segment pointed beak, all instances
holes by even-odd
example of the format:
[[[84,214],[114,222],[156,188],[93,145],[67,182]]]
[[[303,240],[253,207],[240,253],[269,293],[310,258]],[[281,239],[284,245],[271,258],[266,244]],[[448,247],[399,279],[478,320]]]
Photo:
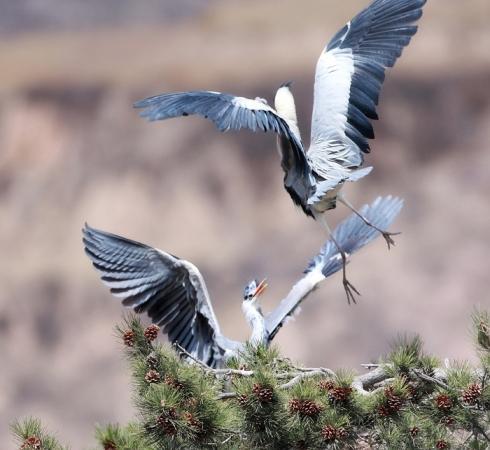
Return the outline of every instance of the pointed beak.
[[[254,299],[258,298],[265,290],[268,286],[266,279],[263,279],[259,284],[254,294]]]

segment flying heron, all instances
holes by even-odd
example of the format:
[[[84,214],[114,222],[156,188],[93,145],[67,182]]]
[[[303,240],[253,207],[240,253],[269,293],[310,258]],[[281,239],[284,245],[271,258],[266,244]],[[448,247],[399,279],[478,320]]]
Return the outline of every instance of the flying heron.
[[[275,110],[262,98],[251,99],[224,93],[207,91],[197,91],[170,93],[155,96],[136,102],[134,106],[143,109],[141,116],[153,121],[188,115],[199,115],[212,120],[220,131],[244,129],[270,131],[278,133],[278,145],[284,177],[284,185],[295,204],[300,206],[305,214],[321,221],[331,236],[331,231],[323,214],[327,210],[335,208],[337,200],[359,215],[359,213],[340,191],[346,181],[356,181],[368,174],[373,167],[361,168],[364,158],[363,154],[371,152],[368,140],[374,138],[373,128],[369,120],[379,119],[376,110],[386,68],[392,67],[417,30],[415,23],[422,15],[422,8],[427,0],[374,0],[370,5],[339,30],[322,52],[316,65],[310,147],[306,153],[299,131],[294,100],[289,83],[284,84],[275,92]],[[343,282],[348,300],[354,300],[354,293],[360,294],[346,278],[344,250],[338,247],[343,260]],[[389,248],[394,242],[392,236],[398,234],[378,229],[385,239]],[[364,217],[360,216],[368,226],[375,226]]]
[[[83,241],[86,253],[113,295],[122,299],[123,306],[132,307],[136,313],[147,313],[152,322],[162,326],[170,341],[178,344],[195,358],[212,367],[221,366],[227,358],[235,355],[244,348],[244,344],[227,338],[222,334],[203,278],[197,267],[191,263],[158,249],[112,234],[86,226],[83,230]],[[252,331],[249,341],[253,344],[269,344],[286,320],[297,311],[301,303],[320,282],[341,269],[343,262],[334,240],[328,240],[306,269],[305,274],[293,287],[290,292],[270,314],[264,316],[260,308],[259,297],[267,286],[265,280],[259,283],[255,279],[245,287],[241,309]],[[352,214],[333,231],[332,236],[349,256],[380,235],[377,229],[367,226],[356,214]],[[389,196],[384,198],[378,197],[370,206],[366,205],[359,211],[378,227],[388,227],[402,208],[402,200]]]

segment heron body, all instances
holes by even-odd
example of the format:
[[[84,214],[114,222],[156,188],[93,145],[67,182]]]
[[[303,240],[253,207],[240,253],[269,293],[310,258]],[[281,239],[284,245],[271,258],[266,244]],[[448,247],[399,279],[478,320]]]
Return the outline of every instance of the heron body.
[[[196,91],[162,94],[136,102],[134,106],[143,109],[140,115],[151,121],[162,120],[179,116],[200,115],[214,122],[220,131],[237,130],[244,128],[278,133],[278,145],[284,177],[284,186],[293,201],[308,216],[320,221],[330,235],[331,231],[324,215],[325,212],[336,207],[338,201],[353,211],[369,226],[374,226],[348,202],[341,191],[344,183],[357,181],[371,172],[372,167],[363,167],[364,155],[370,152],[369,140],[375,138],[371,120],[378,120],[376,109],[386,69],[392,67],[417,31],[416,22],[420,19],[426,0],[373,0],[371,4],[340,29],[322,51],[316,65],[310,143],[308,150],[304,148],[299,129],[294,99],[288,82],[279,88],[275,96],[275,108],[270,107],[264,99],[251,99],[230,94],[208,91]],[[348,301],[356,302],[354,294],[360,294],[346,277],[346,257],[344,249],[338,246],[343,262],[343,283]],[[395,243],[392,236],[396,234],[378,228],[389,247]]]
[[[166,119],[179,116],[200,115],[214,122],[220,131],[245,129],[271,131],[278,134],[278,146],[281,157],[281,166],[284,172],[284,186],[295,204],[301,207],[305,215],[316,218],[324,212],[335,207],[340,190],[345,182],[356,181],[365,176],[371,171],[371,167],[362,168],[365,154],[370,152],[369,140],[375,138],[370,120],[378,120],[376,108],[387,68],[392,67],[417,30],[416,23],[421,16],[425,0],[375,0],[337,32],[320,54],[316,67],[310,145],[306,151],[300,134],[294,99],[287,83],[281,86],[276,93],[273,109],[264,99],[253,99],[212,91],[196,91],[161,94],[135,103],[135,107],[143,109],[141,116],[153,121]]]
[[[194,264],[163,251],[126,238],[92,228],[86,225],[82,232],[85,252],[114,296],[121,299],[124,306],[130,307],[137,313],[146,313],[154,324],[159,325],[172,343],[177,343],[195,358],[212,367],[222,366],[229,357],[238,355],[244,348],[244,343],[227,338],[221,331],[202,275]],[[251,334],[248,341],[254,345],[261,344],[268,345],[288,319],[299,310],[300,304],[318,284],[341,269],[343,265],[339,250],[333,240],[337,241],[349,256],[379,236],[379,232],[367,225],[357,215],[353,214],[333,231],[332,236],[308,265],[303,276],[295,285],[289,293],[270,314],[263,316],[258,299],[266,287],[265,281],[259,283],[254,280],[246,286],[241,305],[244,316],[251,329]],[[361,212],[378,227],[389,226],[402,208],[402,200],[389,196],[376,199],[371,205],[362,207]]]

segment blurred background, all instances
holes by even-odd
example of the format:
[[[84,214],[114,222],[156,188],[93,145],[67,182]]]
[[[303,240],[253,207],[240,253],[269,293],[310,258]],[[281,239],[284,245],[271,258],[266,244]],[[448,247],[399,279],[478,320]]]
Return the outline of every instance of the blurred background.
[[[122,308],[103,286],[83,253],[80,230],[84,222],[161,248],[194,262],[204,274],[224,332],[236,340],[249,336],[239,308],[243,285],[253,277],[268,276],[270,288],[262,304],[269,311],[287,292],[326,237],[321,227],[294,208],[284,189],[274,136],[248,133],[220,134],[206,120],[191,118],[151,124],[140,119],[130,105],[137,99],[169,90],[210,89],[273,100],[275,89],[284,81],[293,80],[302,132],[308,142],[314,67],[325,42],[368,0],[141,0],[44,0],[0,1],[0,353],[0,448],[13,448],[7,426],[16,416],[37,415],[76,450],[92,445],[94,424],[129,420],[135,413],[131,405],[128,372],[112,327],[121,318]],[[401,332],[420,333],[428,350],[443,358],[474,359],[469,333],[469,316],[475,305],[489,306],[490,194],[490,2],[486,0],[446,0],[428,2],[419,32],[387,80],[382,94],[373,152],[366,160],[376,168],[370,176],[346,189],[356,206],[388,193],[405,197],[405,209],[392,229],[403,233],[390,253],[380,238],[355,257],[349,267],[349,278],[363,294],[357,306],[347,306],[339,275],[325,282],[305,303],[301,315],[281,331],[276,342],[284,354],[307,365],[355,368],[387,352],[391,341]],[[339,206],[331,221],[348,216],[348,210]]]

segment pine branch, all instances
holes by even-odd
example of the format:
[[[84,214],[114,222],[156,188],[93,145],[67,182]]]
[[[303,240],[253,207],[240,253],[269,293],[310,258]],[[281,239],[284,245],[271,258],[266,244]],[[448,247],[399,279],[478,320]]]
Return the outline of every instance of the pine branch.
[[[481,368],[472,368],[466,364],[440,365],[435,358],[424,355],[420,338],[403,338],[386,358],[378,363],[363,364],[369,371],[357,375],[322,367],[302,367],[280,356],[275,348],[247,346],[244,352],[229,362],[229,368],[214,369],[202,363],[179,346],[168,348],[155,342],[156,326],[144,328],[136,317],[126,318],[124,325],[118,328],[132,372],[139,420],[127,426],[111,425],[97,429],[97,439],[104,450],[140,450],[221,448],[228,450],[239,448],[243,450],[285,448],[365,448],[421,450],[439,448],[483,449],[489,447],[490,397],[490,350],[485,349],[486,341],[482,335],[490,326],[480,316],[475,319]],[[65,450],[62,446],[42,429],[39,421],[31,419],[13,426],[21,450]]]

